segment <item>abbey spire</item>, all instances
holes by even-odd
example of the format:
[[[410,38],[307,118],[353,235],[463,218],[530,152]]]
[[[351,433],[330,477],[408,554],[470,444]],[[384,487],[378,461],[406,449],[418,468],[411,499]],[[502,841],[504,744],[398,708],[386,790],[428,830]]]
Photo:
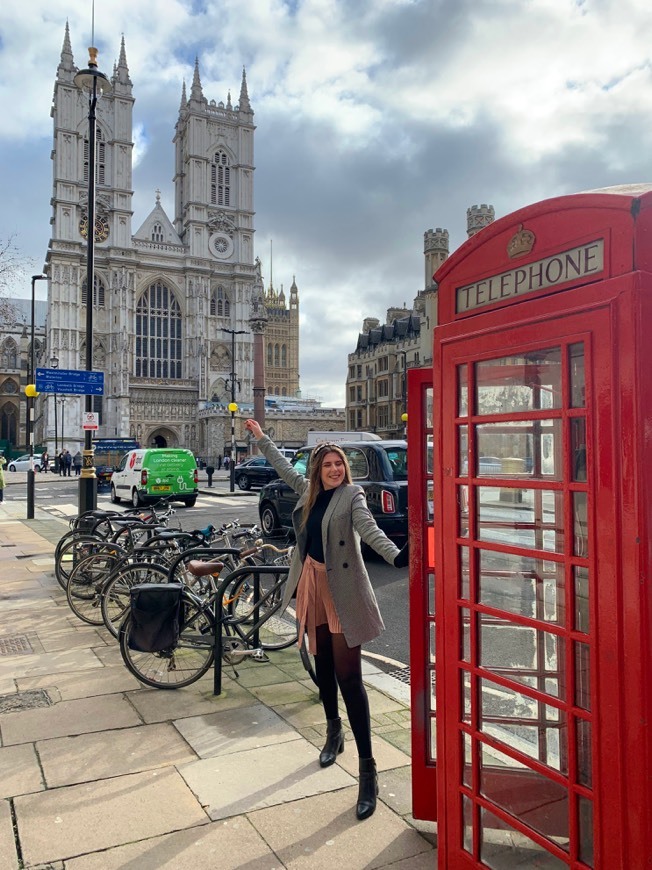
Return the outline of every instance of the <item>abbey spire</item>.
[[[132,84],[129,74],[128,66],[126,56],[125,43],[124,34],[121,40],[121,45],[119,59],[115,71],[113,83],[114,87],[117,85],[122,86],[121,90],[124,92],[131,92]]]
[[[205,103],[206,101],[203,94],[199,71],[199,62],[197,57],[195,61],[193,80],[191,90],[190,100]]]
[[[59,80],[72,81],[76,71],[70,40],[68,20],[66,23],[60,62],[57,71],[57,77]]]
[[[246,77],[246,72],[243,65],[242,79],[239,100],[239,106],[241,111],[247,112],[251,112],[251,106],[249,100]]]

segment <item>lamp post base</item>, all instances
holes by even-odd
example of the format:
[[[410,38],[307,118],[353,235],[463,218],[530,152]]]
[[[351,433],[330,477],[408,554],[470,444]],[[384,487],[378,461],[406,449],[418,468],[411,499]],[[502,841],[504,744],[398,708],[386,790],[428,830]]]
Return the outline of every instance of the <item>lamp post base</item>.
[[[79,513],[80,515],[88,511],[96,510],[97,506],[97,478],[93,476],[83,476],[83,471],[79,481]]]
[[[32,469],[27,471],[27,519],[34,519],[35,513],[35,471]]]

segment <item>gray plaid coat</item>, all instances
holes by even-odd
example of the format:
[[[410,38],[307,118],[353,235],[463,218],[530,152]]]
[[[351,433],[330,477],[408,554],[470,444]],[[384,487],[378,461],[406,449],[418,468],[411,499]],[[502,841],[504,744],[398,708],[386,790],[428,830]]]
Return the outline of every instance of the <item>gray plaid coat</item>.
[[[326,511],[322,525],[323,547],[330,591],[348,647],[357,646],[376,638],[385,628],[361,552],[361,540],[392,565],[399,549],[379,528],[368,508],[362,487],[351,484],[342,484],[334,494]],[[297,543],[292,559],[282,608],[287,607],[298,585],[306,553],[307,533],[301,525],[301,512],[306,499],[309,486],[308,480],[295,470],[266,435],[257,441],[261,451],[284,481],[301,496],[293,512],[293,522]]]

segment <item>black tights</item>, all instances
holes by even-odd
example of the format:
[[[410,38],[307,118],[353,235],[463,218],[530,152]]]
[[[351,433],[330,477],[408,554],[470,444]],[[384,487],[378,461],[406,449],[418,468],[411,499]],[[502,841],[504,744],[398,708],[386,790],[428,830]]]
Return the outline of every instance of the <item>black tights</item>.
[[[338,684],[344,701],[360,758],[372,758],[370,718],[367,694],[362,680],[361,657],[361,646],[349,648],[342,633],[331,634],[327,624],[316,626],[316,651],[315,658],[316,672],[322,700],[327,720],[338,718]]]

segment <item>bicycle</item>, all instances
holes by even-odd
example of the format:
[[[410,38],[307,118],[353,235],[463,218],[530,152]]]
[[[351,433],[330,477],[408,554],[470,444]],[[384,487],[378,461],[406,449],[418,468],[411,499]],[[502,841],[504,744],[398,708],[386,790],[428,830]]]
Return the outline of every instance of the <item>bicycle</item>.
[[[217,624],[216,613],[225,636],[222,641],[222,658],[233,666],[247,656],[267,662],[265,651],[286,649],[297,641],[297,626],[294,614],[281,614],[280,610],[288,571],[287,566],[269,565],[246,565],[227,575],[219,585],[217,581],[223,569],[223,563],[191,560],[186,567],[196,577],[205,577],[209,582],[209,593],[203,597],[184,584],[178,584],[181,602],[181,617],[177,642],[167,648],[153,652],[131,649],[130,640],[132,621],[131,614],[127,615],[121,625],[119,635],[121,655],[129,671],[144,684],[155,688],[174,689],[190,685],[203,676],[214,663]],[[311,666],[308,673],[316,684],[315,671]],[[256,549],[278,548],[260,543]]]

